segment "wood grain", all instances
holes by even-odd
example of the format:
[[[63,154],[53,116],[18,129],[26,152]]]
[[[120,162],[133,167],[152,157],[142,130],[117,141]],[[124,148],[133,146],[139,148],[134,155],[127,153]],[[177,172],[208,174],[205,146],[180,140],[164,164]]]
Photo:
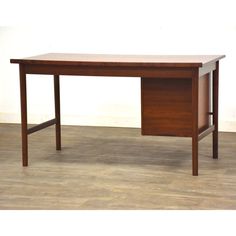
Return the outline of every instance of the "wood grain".
[[[192,112],[191,107],[191,96],[192,92],[190,79],[171,79],[154,78],[156,79],[148,78],[142,78],[141,86],[141,90],[142,122],[142,135],[158,135],[167,136],[192,137],[192,129],[191,116]]]
[[[60,109],[60,79],[59,75],[54,75],[54,93],[55,111],[55,116],[56,124],[55,128],[56,138],[56,150],[61,150],[61,126]]]
[[[198,174],[198,155],[199,147],[198,149],[199,143],[198,144],[199,132],[199,124],[198,120],[199,114],[199,71],[197,70],[195,70],[193,74],[191,86],[192,86],[192,91],[191,95],[192,97],[191,101],[192,111],[191,115],[192,117],[191,122],[192,120],[192,172],[194,176],[197,176]]]
[[[28,166],[28,137],[27,132],[28,132],[27,113],[27,86],[25,70],[24,64],[19,66],[20,82],[20,95],[21,113],[21,126],[22,144],[22,162],[23,166]]]
[[[191,79],[180,79],[146,78],[142,78],[141,86],[142,126],[142,135],[161,135],[187,137],[192,137],[192,129],[191,116],[192,112],[191,108],[192,100],[192,95]],[[198,112],[198,133],[201,133],[210,127],[210,114],[209,116],[210,108],[210,85],[209,74],[199,77],[199,93],[198,97],[199,101]]]
[[[192,137],[192,145],[193,175],[198,175],[198,140],[203,137],[211,131],[209,127],[209,90],[209,80],[205,75],[214,70],[213,74],[216,82],[216,74],[218,62],[225,55],[171,55],[116,55],[82,54],[59,54],[52,53],[21,59],[11,59],[10,63],[19,63],[20,71],[21,104],[22,126],[22,146],[23,166],[28,166],[27,117],[26,80],[26,74],[53,74],[54,76],[56,135],[56,149],[61,150],[60,113],[59,75],[82,75],[105,76],[126,76],[142,77],[142,82],[141,90],[142,98],[142,134]],[[218,105],[218,93],[214,86],[213,93],[213,97],[217,99],[213,99],[213,119],[214,123],[213,148],[217,149],[217,137],[216,133],[218,129],[218,109],[215,109]],[[33,132],[46,127],[51,124],[50,120],[31,129]],[[216,158],[217,150],[214,150],[214,158]],[[199,77],[203,77],[202,82],[199,82]],[[200,111],[199,109],[199,102],[202,104]]]
[[[121,66],[144,67],[201,67],[207,64],[211,64],[219,60],[225,56],[223,55],[120,55],[98,54],[79,54],[57,53],[49,53],[45,54],[26,58],[18,59],[10,59],[11,63],[33,64],[62,65],[66,65],[99,66]]]
[[[218,159],[218,124],[219,114],[218,116],[219,110],[219,62],[216,63],[216,68],[213,72],[213,125],[215,125],[215,129],[212,136],[213,150],[213,157],[214,159]]]
[[[209,113],[211,112],[210,107],[211,99],[212,101],[210,94],[210,77],[209,73],[202,76],[199,79],[199,104],[198,108],[199,112],[198,113],[198,127],[199,133],[203,132],[205,130],[210,127],[210,117]]]
[[[20,125],[12,124],[0,124],[0,209],[129,209],[232,209],[236,209],[236,147],[235,143],[236,133],[219,133],[219,160],[212,159],[211,136],[206,137],[199,143],[199,162],[201,175],[197,178],[190,176],[191,160],[191,140],[187,138],[140,136],[140,129],[124,128],[62,126],[64,149],[55,153],[54,144],[54,126],[30,136],[29,153],[31,157],[31,162],[28,168],[21,168],[21,160]]]
[[[190,78],[192,74],[192,68],[171,68],[165,67],[161,68],[155,67],[143,67],[121,66],[87,66],[65,65],[29,64],[25,64],[25,72],[28,74],[47,74],[51,75],[55,74],[66,75],[71,75],[94,76],[117,76],[124,77],[122,76],[129,77],[149,77],[174,78],[178,79],[179,78]]]

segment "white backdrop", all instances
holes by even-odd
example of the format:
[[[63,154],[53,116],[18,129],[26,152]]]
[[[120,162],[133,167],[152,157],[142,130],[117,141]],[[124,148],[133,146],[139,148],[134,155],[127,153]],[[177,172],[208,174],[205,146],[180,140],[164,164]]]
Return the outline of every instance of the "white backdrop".
[[[236,65],[236,21],[233,0],[218,1],[202,0],[195,1],[179,0],[151,1],[147,0],[137,1],[126,0],[72,1],[14,1],[10,0],[4,1],[0,0],[1,5],[0,12],[0,122],[12,123],[20,123],[20,115],[18,66],[9,63],[10,58],[20,58],[50,52],[105,53],[132,54],[226,54],[226,58],[220,62],[220,130],[229,131],[236,131],[236,76],[234,72]],[[63,124],[120,126],[129,127],[140,127],[140,78],[100,77],[73,77],[61,76],[61,112]],[[30,123],[38,123],[53,118],[54,114],[53,101],[53,81],[51,76],[28,76],[28,118]]]

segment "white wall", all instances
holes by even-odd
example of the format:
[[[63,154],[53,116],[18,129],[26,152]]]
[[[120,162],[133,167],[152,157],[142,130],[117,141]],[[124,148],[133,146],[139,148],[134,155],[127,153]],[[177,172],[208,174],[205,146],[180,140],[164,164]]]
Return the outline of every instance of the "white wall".
[[[233,2],[229,0],[221,1],[200,0],[196,1],[178,0],[153,1],[145,0],[140,1],[122,0],[116,1],[110,0],[90,1],[48,1],[18,1],[8,0],[1,4],[0,14],[0,122],[20,122],[20,112],[18,66],[9,63],[9,58],[18,58],[50,52],[107,53],[132,54],[226,54],[227,57],[220,62],[220,129],[227,131],[236,131],[236,76],[234,72],[236,65],[236,20]],[[62,76],[61,83],[62,123],[66,124],[140,127],[140,78],[74,77]],[[28,76],[28,115],[30,123],[38,123],[53,118],[53,91],[52,76],[36,76]]]

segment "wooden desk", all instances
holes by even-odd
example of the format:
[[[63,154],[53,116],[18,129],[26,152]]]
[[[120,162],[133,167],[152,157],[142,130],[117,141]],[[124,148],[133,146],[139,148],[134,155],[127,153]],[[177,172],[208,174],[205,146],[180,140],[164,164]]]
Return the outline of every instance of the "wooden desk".
[[[85,54],[67,54],[51,53],[22,59],[10,59],[11,63],[18,63],[20,71],[21,117],[22,129],[22,158],[23,166],[28,166],[28,135],[42,129],[55,124],[56,130],[56,149],[61,150],[60,98],[59,75],[106,76],[114,76],[141,77],[141,127],[142,135],[159,135],[185,137],[192,137],[192,175],[198,175],[198,142],[208,134],[213,133],[213,158],[218,158],[218,90],[219,68],[219,60],[225,56],[223,55],[161,56],[147,55],[107,55]],[[27,127],[27,104],[26,81],[26,74],[50,74],[54,76],[55,112],[55,118],[30,128]]]

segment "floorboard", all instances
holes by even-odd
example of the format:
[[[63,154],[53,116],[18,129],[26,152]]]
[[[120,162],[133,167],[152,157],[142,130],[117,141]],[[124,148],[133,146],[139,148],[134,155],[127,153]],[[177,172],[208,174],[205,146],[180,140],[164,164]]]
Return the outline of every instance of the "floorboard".
[[[236,209],[236,133],[219,133],[219,160],[212,159],[211,144],[211,134],[201,141],[199,149],[199,176],[194,178],[191,174],[191,139],[187,138],[141,136],[140,129],[126,128],[67,126],[62,126],[62,151],[55,151],[55,136],[53,126],[29,136],[29,166],[24,168],[21,165],[21,151],[20,124],[0,124],[0,209]]]

